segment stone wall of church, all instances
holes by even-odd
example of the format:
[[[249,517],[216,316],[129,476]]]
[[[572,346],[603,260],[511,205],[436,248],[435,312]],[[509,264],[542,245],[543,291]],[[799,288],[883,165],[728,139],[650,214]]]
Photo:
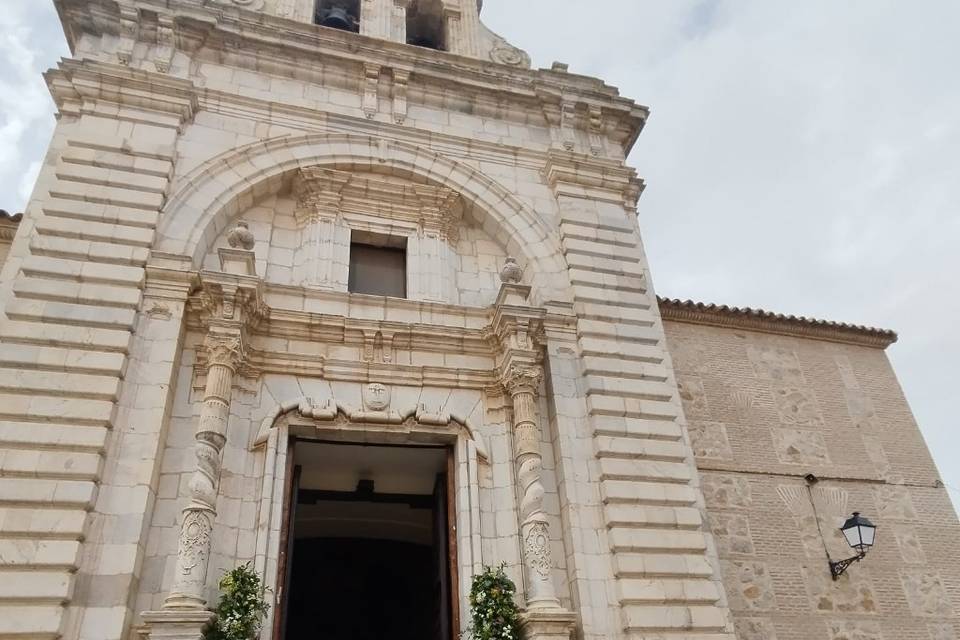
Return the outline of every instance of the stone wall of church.
[[[960,629],[956,616],[960,603],[960,524],[883,349],[735,329],[667,321],[665,327],[704,492],[710,528],[716,541],[726,590],[740,640],[951,640]],[[832,582],[826,552],[836,561],[853,555],[838,530],[852,511],[860,511],[878,526],[877,544],[863,562],[854,565],[837,582]],[[805,475],[814,474],[820,481],[809,485]]]

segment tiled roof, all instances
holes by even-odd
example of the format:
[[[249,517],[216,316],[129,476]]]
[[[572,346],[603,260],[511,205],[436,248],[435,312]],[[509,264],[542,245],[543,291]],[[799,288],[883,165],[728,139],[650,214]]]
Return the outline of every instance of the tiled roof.
[[[898,335],[891,330],[775,313],[760,309],[732,307],[725,305],[709,304],[688,300],[657,298],[662,317],[666,320],[727,327],[737,327],[751,330],[805,337],[809,338],[884,348],[897,341]]]

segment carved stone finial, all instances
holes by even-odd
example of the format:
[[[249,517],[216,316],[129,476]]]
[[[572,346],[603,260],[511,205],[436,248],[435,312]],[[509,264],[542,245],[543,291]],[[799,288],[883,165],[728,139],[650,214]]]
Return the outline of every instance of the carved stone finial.
[[[523,270],[516,261],[515,258],[507,256],[500,272],[500,278],[503,283],[518,284],[522,280]]]
[[[253,249],[255,242],[253,234],[249,229],[247,221],[238,221],[233,229],[227,234],[227,241],[232,248],[242,248],[248,251]]]

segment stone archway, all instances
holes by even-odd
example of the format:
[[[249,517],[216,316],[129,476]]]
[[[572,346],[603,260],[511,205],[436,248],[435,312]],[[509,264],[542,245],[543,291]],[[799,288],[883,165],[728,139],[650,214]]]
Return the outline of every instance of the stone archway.
[[[411,144],[367,136],[347,134],[311,134],[270,139],[254,143],[229,151],[207,161],[179,180],[180,186],[166,202],[155,251],[188,258],[198,267],[214,238],[220,234],[232,218],[260,197],[278,189],[286,176],[299,169],[312,166],[394,173],[424,180],[456,191],[471,205],[478,224],[529,267],[527,271],[539,297],[545,300],[566,300],[569,296],[569,283],[556,232],[501,185],[481,172],[463,163]]]
[[[265,577],[265,586],[275,594],[278,590],[277,578],[284,516],[283,507],[287,482],[290,437],[314,431],[319,439],[347,442],[360,440],[365,443],[410,444],[437,443],[452,447],[455,463],[456,531],[458,551],[460,608],[465,611],[470,577],[482,568],[480,533],[479,485],[480,479],[479,464],[490,462],[486,447],[478,432],[466,419],[443,412],[427,412],[422,405],[382,411],[370,406],[356,410],[331,398],[320,404],[307,397],[299,397],[279,404],[265,415],[250,448],[263,448],[265,453],[254,565],[257,573]],[[272,608],[263,626],[262,640],[270,640],[274,624]],[[462,618],[461,632],[465,630],[466,618]]]

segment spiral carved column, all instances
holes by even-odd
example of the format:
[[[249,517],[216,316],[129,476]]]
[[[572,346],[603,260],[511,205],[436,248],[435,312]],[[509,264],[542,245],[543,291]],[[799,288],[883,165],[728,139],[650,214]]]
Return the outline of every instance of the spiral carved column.
[[[542,483],[542,457],[540,451],[540,431],[537,413],[537,395],[543,375],[540,367],[528,366],[512,366],[505,377],[504,384],[511,396],[513,405],[514,439],[514,460],[519,488],[519,501],[520,530],[527,585],[527,609],[559,609],[560,605],[551,577],[552,565],[549,521],[543,509],[544,487]]]
[[[196,466],[189,484],[191,499],[183,513],[174,583],[170,594],[164,601],[164,609],[204,609],[206,604],[204,596],[211,544],[211,535],[216,515],[216,504],[223,449],[225,445],[232,384],[237,368],[241,361],[241,339],[238,333],[216,334],[210,333],[205,340],[204,346],[207,352],[208,369],[202,408],[195,437]]]

